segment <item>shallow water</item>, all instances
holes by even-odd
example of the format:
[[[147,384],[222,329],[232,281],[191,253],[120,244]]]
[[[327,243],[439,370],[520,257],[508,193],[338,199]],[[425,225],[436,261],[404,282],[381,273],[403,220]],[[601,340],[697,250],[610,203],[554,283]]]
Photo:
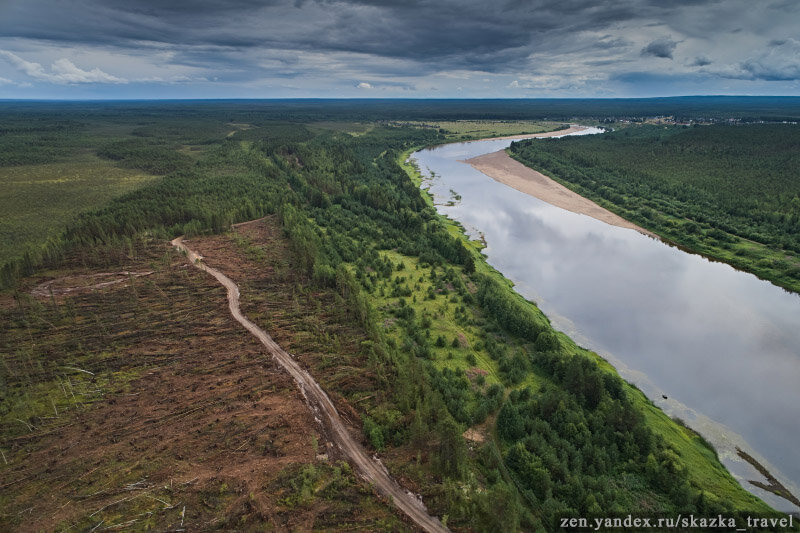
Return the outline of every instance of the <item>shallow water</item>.
[[[745,486],[781,511],[797,510],[789,503],[752,486],[741,479],[764,480],[758,472],[735,455],[735,445],[751,453],[797,496],[800,490],[800,297],[727,265],[687,253],[629,229],[620,228],[558,208],[492,180],[460,160],[503,149],[512,141],[492,140],[439,146],[413,154],[440,212],[462,223],[472,238],[485,237],[487,261],[515,283],[518,292],[536,302],[558,328],[611,361],[625,378],[636,384],[668,414],[682,418],[715,445],[724,463]],[[462,197],[456,202],[451,190]]]

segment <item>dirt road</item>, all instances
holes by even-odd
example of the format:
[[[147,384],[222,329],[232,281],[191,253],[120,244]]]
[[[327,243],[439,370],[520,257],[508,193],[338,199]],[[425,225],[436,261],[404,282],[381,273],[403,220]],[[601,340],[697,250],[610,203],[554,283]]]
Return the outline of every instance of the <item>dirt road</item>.
[[[238,286],[229,278],[215,269],[204,264],[201,257],[182,242],[183,238],[179,237],[173,240],[171,244],[187,254],[188,260],[198,268],[212,275],[227,289],[227,298],[232,316],[264,345],[268,351],[286,370],[294,379],[311,408],[317,421],[324,425],[328,434],[335,444],[348,459],[358,473],[375,487],[418,526],[428,532],[449,532],[438,519],[429,515],[423,504],[416,496],[405,490],[393,479],[379,462],[372,460],[364,449],[348,432],[331,400],[310,374],[301,368],[289,353],[285,351],[264,331],[244,316],[240,310]]]

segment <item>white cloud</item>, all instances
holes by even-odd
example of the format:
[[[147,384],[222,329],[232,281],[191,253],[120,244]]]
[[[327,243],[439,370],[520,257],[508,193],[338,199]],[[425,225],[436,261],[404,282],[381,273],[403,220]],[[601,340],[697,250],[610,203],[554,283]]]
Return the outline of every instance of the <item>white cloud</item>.
[[[710,67],[705,72],[724,78],[747,80],[757,80],[773,82],[800,80],[800,41],[790,38],[783,40],[770,42],[767,48],[743,61]]]
[[[5,57],[10,63],[29,76],[38,79],[46,75],[41,65],[37,63],[26,61],[13,53],[2,50],[0,50],[0,57]]]
[[[88,71],[79,68],[67,58],[63,58],[55,60],[48,71],[39,63],[27,61],[8,51],[0,50],[0,56],[5,58],[18,69],[30,77],[38,80],[62,84],[103,83],[111,83],[116,84],[129,82],[127,80],[107,73],[97,68]]]
[[[370,83],[364,82],[362,82],[357,85],[357,88],[362,89],[373,89],[373,87]]]
[[[742,63],[742,69],[753,78],[773,81],[792,80],[800,79],[800,41],[791,38],[785,40],[771,42],[768,50],[755,57],[748,59]]]
[[[125,83],[127,80],[111,75],[97,68],[87,71],[80,69],[69,60],[65,58],[61,58],[54,62],[51,69],[56,79],[68,83]]]

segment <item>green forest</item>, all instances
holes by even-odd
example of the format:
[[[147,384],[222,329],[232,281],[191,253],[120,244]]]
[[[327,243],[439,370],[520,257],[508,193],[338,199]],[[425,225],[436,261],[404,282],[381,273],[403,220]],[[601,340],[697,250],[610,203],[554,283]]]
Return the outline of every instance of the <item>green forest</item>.
[[[64,258],[79,256],[86,268],[101,268],[136,251],[143,240],[228,232],[231,224],[276,214],[306,284],[336,291],[339,304],[364,337],[360,349],[379,392],[358,390],[358,408],[365,441],[373,450],[398,449],[413,461],[389,465],[391,472],[415,481],[432,513],[446,518],[447,527],[463,531],[555,531],[560,517],[635,512],[652,514],[770,512],[765,504],[744,490],[721,465],[715,451],[698,435],[658,410],[638,389],[622,380],[609,364],[553,329],[539,309],[513,291],[511,284],[485,263],[477,245],[436,212],[414,181],[419,178],[403,161],[413,149],[446,141],[441,130],[374,122],[367,127],[343,120],[349,112],[360,121],[374,108],[327,111],[315,105],[301,114],[296,103],[266,109],[231,103],[199,106],[138,103],[88,109],[48,105],[31,111],[5,108],[0,153],[3,169],[60,164],[89,157],[97,164],[147,177],[109,200],[99,199],[63,224],[47,229],[48,240],[23,243],[6,259],[0,281],[9,296],[24,277],[57,268]],[[601,197],[638,222],[655,221],[667,237],[704,252],[713,247],[752,261],[762,249],[787,255],[782,264],[770,263],[777,280],[800,280],[800,202],[797,177],[785,171],[798,168],[798,129],[778,125],[753,127],[631,128],[600,136],[513,145],[515,156]],[[0,392],[9,398],[21,393],[13,376],[0,372]],[[758,172],[758,187],[750,188],[736,176]],[[472,427],[486,438],[467,441],[462,435]],[[630,161],[648,161],[648,167],[635,170]],[[422,112],[404,118],[427,119]],[[453,116],[446,105],[441,118]]]
[[[514,143],[509,150],[512,156],[525,164],[543,172],[584,196],[672,242],[693,251],[753,273],[787,289],[800,293],[800,128],[795,124],[749,124],[745,125],[673,126],[639,126],[625,127],[602,135],[565,138],[555,141]]]

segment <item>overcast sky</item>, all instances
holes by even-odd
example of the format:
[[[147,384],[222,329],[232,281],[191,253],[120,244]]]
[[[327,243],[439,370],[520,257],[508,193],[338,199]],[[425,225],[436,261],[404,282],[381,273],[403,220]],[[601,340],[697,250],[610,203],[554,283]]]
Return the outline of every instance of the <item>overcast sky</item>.
[[[800,0],[711,0],[375,0],[0,0],[0,98],[203,98],[350,97],[617,97],[713,94],[754,95],[800,95]]]

